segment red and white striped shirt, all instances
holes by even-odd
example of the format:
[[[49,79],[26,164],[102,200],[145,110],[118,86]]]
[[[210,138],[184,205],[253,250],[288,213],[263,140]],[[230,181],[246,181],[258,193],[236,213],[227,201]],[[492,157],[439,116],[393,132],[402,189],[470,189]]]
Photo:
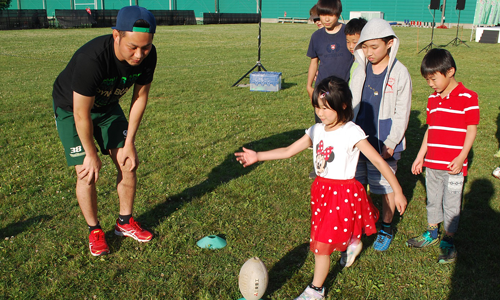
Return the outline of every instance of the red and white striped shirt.
[[[478,97],[476,93],[465,88],[461,82],[457,87],[450,92],[445,98],[441,98],[440,94],[436,92],[428,97],[427,114],[428,133],[427,142],[427,152],[424,161],[424,167],[441,170],[449,170],[447,167],[451,161],[459,155],[463,148],[468,125],[478,125],[480,116],[478,102]],[[462,172],[464,176],[467,175],[467,168],[468,162],[466,158],[464,162]]]

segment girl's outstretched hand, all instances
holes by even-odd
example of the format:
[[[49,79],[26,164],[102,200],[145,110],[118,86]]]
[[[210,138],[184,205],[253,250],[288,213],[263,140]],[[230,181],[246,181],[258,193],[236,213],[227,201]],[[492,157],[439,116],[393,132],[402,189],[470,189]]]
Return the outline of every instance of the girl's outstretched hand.
[[[235,153],[236,159],[238,161],[245,167],[249,166],[257,162],[258,162],[257,154],[258,153],[254,151],[243,147],[242,146],[243,152],[239,152]]]

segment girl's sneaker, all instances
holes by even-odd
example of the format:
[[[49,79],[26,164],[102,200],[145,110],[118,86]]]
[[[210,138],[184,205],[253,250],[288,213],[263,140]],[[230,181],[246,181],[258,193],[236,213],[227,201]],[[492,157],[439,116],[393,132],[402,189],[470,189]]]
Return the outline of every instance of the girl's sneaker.
[[[362,249],[363,245],[361,241],[360,240],[358,244],[350,244],[345,252],[341,252],[340,266],[344,268],[348,268],[352,265],[356,258],[360,253]]]
[[[321,293],[315,290],[308,286],[304,291],[299,297],[295,298],[295,300],[320,300],[324,299],[325,290],[323,286]]]
[[[435,245],[439,242],[439,238],[432,239],[430,232],[427,229],[424,233],[419,236],[409,239],[405,244],[409,247],[422,248],[430,246]]]
[[[498,179],[500,179],[500,167],[497,167],[497,168],[493,170],[492,175],[493,176],[497,178]]]

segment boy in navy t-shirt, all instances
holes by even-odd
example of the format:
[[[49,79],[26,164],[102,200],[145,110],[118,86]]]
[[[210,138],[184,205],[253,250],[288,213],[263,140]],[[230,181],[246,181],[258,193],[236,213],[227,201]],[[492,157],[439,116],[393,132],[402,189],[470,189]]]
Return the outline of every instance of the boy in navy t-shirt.
[[[347,48],[346,37],[344,31],[345,25],[338,22],[342,9],[342,5],[340,0],[319,0],[316,6],[316,10],[321,22],[324,27],[317,30],[312,34],[307,54],[311,59],[308,71],[307,88],[309,99],[312,99],[314,88],[322,79],[332,76],[336,76],[348,82],[350,77],[350,69],[353,62],[353,56]],[[316,174],[313,169],[309,176],[313,180],[316,176]],[[321,121],[315,112],[315,123],[321,123]],[[316,84],[312,85],[315,80]]]
[[[345,25],[338,22],[342,9],[342,5],[340,0],[319,0],[316,7],[317,12],[324,27],[316,31],[312,34],[308,50],[307,55],[311,60],[308,72],[307,87],[309,98],[311,98],[315,85],[312,85],[317,72],[316,84],[323,79],[331,76],[335,76],[343,79],[348,83],[350,75],[350,68],[354,58],[347,48],[344,30]],[[316,123],[321,123],[321,120],[316,116]]]

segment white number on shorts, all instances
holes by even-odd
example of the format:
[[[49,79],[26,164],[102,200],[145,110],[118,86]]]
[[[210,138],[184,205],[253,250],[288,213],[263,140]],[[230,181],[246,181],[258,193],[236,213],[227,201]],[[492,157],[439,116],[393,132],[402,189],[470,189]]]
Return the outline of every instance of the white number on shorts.
[[[82,146],[79,146],[75,147],[71,147],[70,149],[72,154],[73,153],[78,153],[82,151]]]

